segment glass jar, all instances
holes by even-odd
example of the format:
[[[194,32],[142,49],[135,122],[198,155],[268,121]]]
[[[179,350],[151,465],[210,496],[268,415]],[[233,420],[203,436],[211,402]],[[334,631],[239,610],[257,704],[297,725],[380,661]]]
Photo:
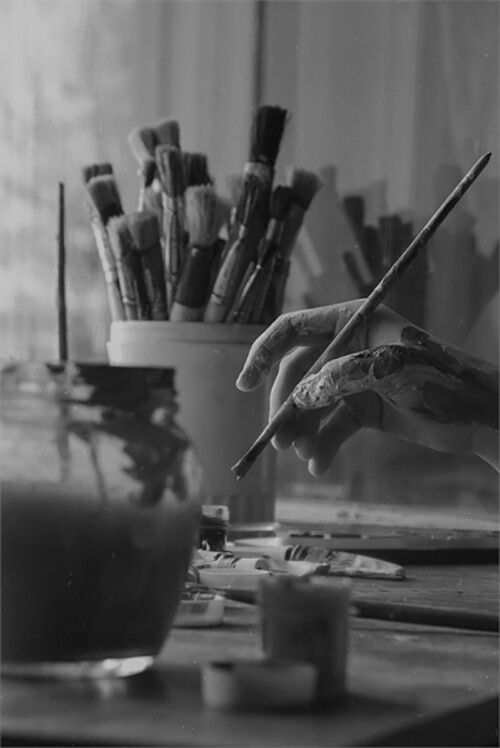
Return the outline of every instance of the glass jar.
[[[147,668],[164,643],[178,605],[198,525],[201,501],[201,474],[188,439],[175,422],[176,403],[172,370],[73,363],[61,365],[17,363],[4,365],[1,372],[0,439],[2,589],[2,675],[74,675],[129,674]]]

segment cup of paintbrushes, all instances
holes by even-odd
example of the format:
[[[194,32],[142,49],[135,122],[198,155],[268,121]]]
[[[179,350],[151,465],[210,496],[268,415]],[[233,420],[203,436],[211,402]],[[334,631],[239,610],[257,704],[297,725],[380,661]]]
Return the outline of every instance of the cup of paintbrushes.
[[[108,355],[110,363],[115,365],[172,366],[176,371],[176,386],[183,405],[179,423],[190,435],[203,471],[202,488],[204,504],[228,505],[232,524],[274,521],[276,451],[269,449],[244,480],[240,482],[235,481],[230,468],[250,439],[267,421],[270,383],[250,393],[243,393],[236,389],[235,382],[253,342],[264,330],[263,326],[248,324],[210,324],[200,321],[120,321],[111,323]]]

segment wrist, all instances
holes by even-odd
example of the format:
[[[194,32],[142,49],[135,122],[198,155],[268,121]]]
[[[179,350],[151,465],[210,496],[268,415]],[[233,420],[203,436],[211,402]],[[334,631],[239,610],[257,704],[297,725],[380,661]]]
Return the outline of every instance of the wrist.
[[[474,434],[472,447],[474,453],[493,467],[498,471],[499,469],[499,450],[498,431],[494,429],[486,427],[477,427]]]

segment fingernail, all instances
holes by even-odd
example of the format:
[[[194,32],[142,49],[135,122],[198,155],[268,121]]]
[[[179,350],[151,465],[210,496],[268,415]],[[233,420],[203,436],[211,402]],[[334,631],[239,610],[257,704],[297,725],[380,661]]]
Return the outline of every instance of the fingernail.
[[[254,388],[258,383],[258,376],[254,368],[243,369],[239,375],[236,381],[236,387],[240,390],[245,391]]]

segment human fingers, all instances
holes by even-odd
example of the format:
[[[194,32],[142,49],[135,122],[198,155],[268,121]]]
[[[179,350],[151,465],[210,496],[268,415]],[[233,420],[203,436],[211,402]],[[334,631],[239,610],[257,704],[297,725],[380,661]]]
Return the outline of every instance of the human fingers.
[[[269,416],[271,419],[307,370],[316,356],[315,350],[304,347],[296,349],[283,358],[280,364],[278,372],[270,393]],[[319,417],[314,413],[299,412],[295,409],[291,415],[279,429],[273,438],[272,442],[274,447],[280,450],[287,449],[294,442],[302,436],[313,432],[319,425]]]
[[[266,330],[252,345],[242,370],[235,385],[241,390],[251,390],[258,386],[266,377],[272,367],[296,346],[320,344],[324,347],[345,325],[359,307],[362,301],[356,300],[346,303],[293,312],[282,315],[269,326]],[[362,327],[350,343],[349,350],[359,350],[367,347],[367,327]]]
[[[314,451],[308,458],[308,471],[315,476],[322,476],[328,471],[341,445],[356,433],[362,426],[346,403],[342,399],[322,425],[316,437]]]
[[[306,377],[297,384],[292,393],[292,400],[298,408],[304,410],[311,410],[329,408],[336,405],[342,398],[366,391],[372,384],[369,378],[369,372],[372,359],[371,352],[367,351],[361,354],[357,354],[341,357],[328,362],[316,373]]]

